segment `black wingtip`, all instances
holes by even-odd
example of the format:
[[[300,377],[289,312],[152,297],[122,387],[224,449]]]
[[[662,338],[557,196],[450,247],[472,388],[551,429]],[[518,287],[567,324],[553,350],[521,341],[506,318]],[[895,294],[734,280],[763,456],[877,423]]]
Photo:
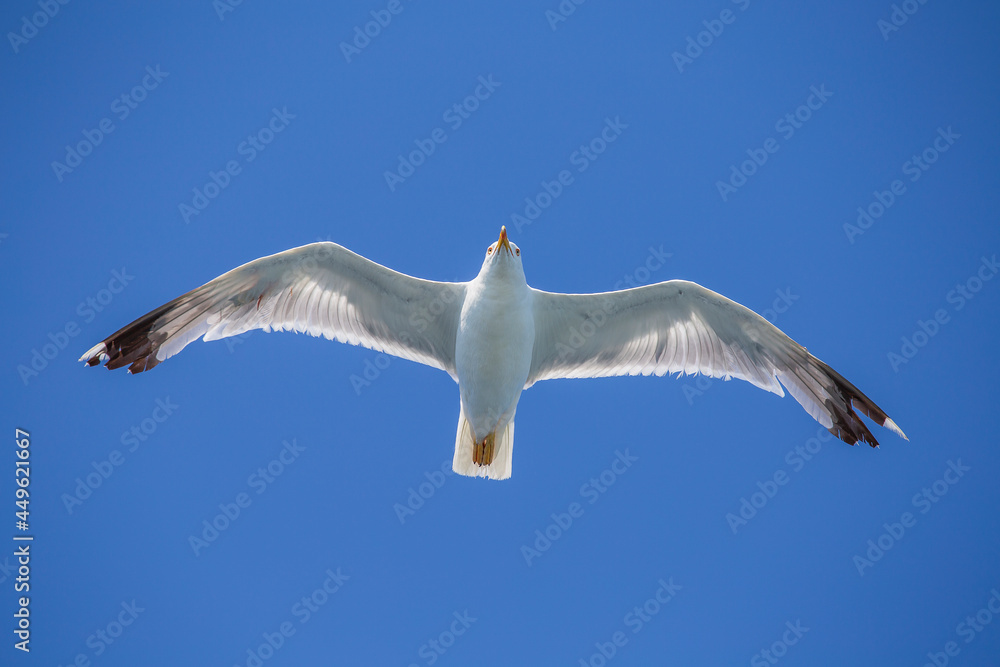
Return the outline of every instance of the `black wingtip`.
[[[150,370],[161,362],[156,356],[159,349],[166,337],[153,331],[157,323],[177,305],[180,299],[175,300],[152,311],[132,322],[105,339],[102,343],[91,351],[92,356],[85,361],[89,367],[99,365],[102,361],[110,371],[127,366],[129,372],[133,374]]]
[[[828,399],[827,407],[833,418],[833,425],[828,431],[848,444],[853,445],[860,441],[869,445],[873,448],[880,448],[878,441],[855,411],[855,408],[881,426],[888,428],[903,438],[909,440],[892,419],[868,397],[850,382],[823,362],[819,362],[823,370],[834,380],[836,388],[843,401],[846,410]]]

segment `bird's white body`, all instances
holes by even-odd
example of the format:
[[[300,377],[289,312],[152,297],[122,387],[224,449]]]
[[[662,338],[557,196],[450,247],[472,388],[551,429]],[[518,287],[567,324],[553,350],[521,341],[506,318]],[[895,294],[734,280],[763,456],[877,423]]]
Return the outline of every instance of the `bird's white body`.
[[[315,243],[251,261],[148,313],[91,348],[80,358],[92,366],[104,361],[109,369],[128,366],[130,372],[147,371],[197,339],[212,340],[240,334],[253,329],[299,331],[381,351],[446,371],[459,383],[460,406],[453,467],[458,474],[503,479],[511,476],[514,418],[521,392],[539,380],[680,373],[742,379],[781,396],[784,387],[820,423],[849,444],[877,442],[854,408],[905,438],[893,421],[856,387],[756,313],[693,282],[675,280],[604,294],[559,294],[537,290],[527,286],[520,251],[502,228],[499,240],[488,248],[478,277],[464,284],[428,281],[395,272],[333,243]]]
[[[460,420],[456,446],[456,471],[475,476],[501,475],[503,470],[510,473],[513,420],[519,397],[525,386],[530,372],[535,335],[532,293],[527,284],[520,262],[487,260],[477,277],[468,283],[458,325],[455,360],[461,399],[461,420],[468,421],[472,442],[480,442],[488,436],[503,436],[510,424],[510,436],[498,443],[496,464],[478,465],[462,451],[463,426]],[[506,252],[498,246],[495,253]]]

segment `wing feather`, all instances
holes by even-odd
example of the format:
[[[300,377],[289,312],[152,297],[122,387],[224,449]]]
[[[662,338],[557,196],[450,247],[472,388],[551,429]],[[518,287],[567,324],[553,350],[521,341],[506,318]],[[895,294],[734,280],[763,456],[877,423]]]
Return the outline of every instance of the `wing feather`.
[[[850,445],[860,441],[876,446],[877,442],[854,408],[905,438],[894,422],[864,394],[843,377],[756,313],[702,286],[686,281],[672,281],[611,293],[579,295],[549,293],[533,289],[536,339],[527,386],[544,379],[670,373],[701,374],[716,378],[739,378],[783,397],[786,388],[813,418]],[[580,331],[593,331],[589,336],[580,335]]]
[[[94,366],[103,361],[109,369],[128,366],[131,373],[147,370],[173,355],[198,338],[212,340],[238,335],[250,330],[295,331],[362,346],[445,370],[455,377],[455,338],[466,284],[426,281],[395,272],[331,242],[311,244],[259,259],[235,269],[141,317],[90,349],[81,359]],[[445,308],[436,318],[413,318],[417,314],[442,310],[429,308],[438,301]]]

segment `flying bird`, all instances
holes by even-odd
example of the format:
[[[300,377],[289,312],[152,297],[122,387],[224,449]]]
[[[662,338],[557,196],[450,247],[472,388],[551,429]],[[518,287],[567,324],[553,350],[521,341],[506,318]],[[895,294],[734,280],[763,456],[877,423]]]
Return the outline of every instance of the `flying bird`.
[[[783,397],[782,384],[816,421],[849,445],[861,441],[877,447],[878,443],[855,409],[904,438],[905,434],[875,403],[842,376],[755,312],[694,282],[675,280],[607,293],[565,294],[537,290],[527,285],[520,250],[502,226],[498,240],[488,247],[480,272],[472,281],[461,283],[427,281],[393,271],[332,242],[313,243],[246,263],[146,314],[88,350],[80,359],[92,367],[104,361],[109,370],[127,366],[131,374],[149,370],[197,339],[217,340],[257,329],[269,331],[292,330],[369,348],[446,371],[459,384],[460,406],[453,465],[457,474],[503,480],[511,476],[515,410],[522,392],[540,380],[679,373],[741,379]]]

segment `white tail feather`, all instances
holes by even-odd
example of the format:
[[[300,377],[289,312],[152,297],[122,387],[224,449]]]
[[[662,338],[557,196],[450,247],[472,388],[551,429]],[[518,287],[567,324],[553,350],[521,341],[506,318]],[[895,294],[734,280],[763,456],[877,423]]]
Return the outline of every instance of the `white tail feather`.
[[[460,413],[456,438],[455,452],[453,460],[453,470],[460,475],[475,477],[481,477],[498,480],[507,479],[511,476],[512,468],[512,452],[514,429],[514,422],[513,417],[503,429],[497,432],[495,441],[496,453],[490,465],[477,465],[473,460],[474,435],[471,427],[463,412]]]

